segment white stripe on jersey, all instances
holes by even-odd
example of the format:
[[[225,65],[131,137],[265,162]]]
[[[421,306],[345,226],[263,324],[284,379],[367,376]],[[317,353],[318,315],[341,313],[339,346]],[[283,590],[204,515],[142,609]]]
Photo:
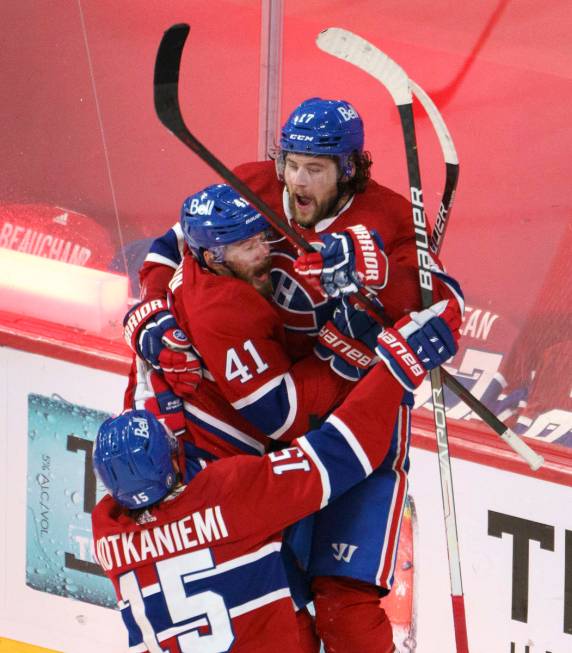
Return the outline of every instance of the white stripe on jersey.
[[[434,259],[434,255],[431,254],[432,259],[432,263],[429,267],[430,271],[437,276],[444,283],[458,303],[461,314],[463,317],[465,310],[465,303],[464,299],[457,291],[452,283],[447,280],[452,278],[444,269],[438,266]]]
[[[315,464],[319,472],[321,478],[323,491],[320,508],[323,508],[329,501],[331,494],[331,486],[328,472],[318,455],[310,444],[305,435],[297,440],[297,442],[300,447]]]
[[[249,395],[231,403],[231,404],[237,411],[256,402],[264,398],[264,396],[279,387],[283,381],[285,384],[289,409],[288,415],[280,427],[273,432],[265,434],[272,439],[278,439],[282,434],[288,430],[295,418],[297,410],[297,394],[295,384],[289,372],[272,379]]]
[[[157,253],[148,253],[145,259],[145,262],[149,262],[156,263],[170,267],[176,270],[179,264],[168,258]]]
[[[235,618],[276,601],[286,598],[290,598],[290,589],[286,587],[267,594],[230,609],[228,612],[231,618]],[[208,620],[204,617],[201,617],[195,621],[187,622],[181,626],[175,626],[156,634],[157,641],[161,642],[193,629],[194,630],[200,627],[209,626]],[[142,653],[148,649],[145,643],[141,643],[128,649],[132,653]]]
[[[335,415],[333,414],[325,421],[330,423],[344,438],[359,461],[367,475],[371,474],[373,470],[370,460],[356,437],[346,424]]]
[[[189,582],[217,575],[238,567],[242,566],[263,558],[273,553],[281,551],[282,542],[274,542],[265,545],[259,549],[255,551],[219,564],[215,567],[199,573],[195,573],[187,574],[182,577],[184,582]],[[141,592],[144,598],[162,591],[160,583],[155,583],[141,588]],[[120,610],[124,607],[123,602],[119,602]]]
[[[265,452],[263,444],[259,442],[247,434],[215,417],[205,412],[188,402],[184,401],[184,410],[195,416],[199,419],[231,436],[253,448],[262,455]]]
[[[269,593],[256,599],[254,599],[248,602],[230,609],[229,612],[231,619],[257,609],[260,607],[281,599],[290,597],[290,589],[287,587]]]
[[[280,385],[284,379],[285,374],[283,374],[275,377],[250,394],[230,404],[237,410],[239,410],[257,401],[266,394]]]
[[[191,630],[195,630],[201,627],[209,627],[210,623],[206,617],[202,616],[195,620],[187,622],[183,625],[179,626],[174,626],[151,636],[159,642],[162,642],[168,639]],[[149,650],[145,642],[143,642],[135,646],[127,648],[130,653],[143,653]]]
[[[398,445],[392,465],[397,480],[394,486],[391,505],[389,509],[386,521],[386,528],[380,562],[376,576],[376,583],[383,587],[389,587],[389,583],[395,564],[397,553],[399,536],[407,491],[407,474],[403,468],[407,452],[407,440],[410,429],[410,421],[411,411],[408,406],[401,405],[398,411],[397,432]],[[381,577],[387,556],[391,556],[391,563],[386,577]],[[390,538],[392,527],[397,522],[396,537]],[[401,489],[403,495],[401,503],[396,505],[397,499]]]
[[[282,542],[272,542],[251,553],[240,556],[219,564],[214,568],[198,573],[189,574],[183,576],[183,581],[188,582],[198,580],[219,574],[251,563],[281,550]]]

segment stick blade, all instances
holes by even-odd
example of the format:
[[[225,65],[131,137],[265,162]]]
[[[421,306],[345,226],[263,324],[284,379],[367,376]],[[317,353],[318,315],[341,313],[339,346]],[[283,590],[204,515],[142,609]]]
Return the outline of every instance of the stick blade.
[[[181,58],[184,45],[190,30],[189,24],[182,23],[174,25],[165,31],[159,46],[155,63],[154,78],[154,101],[157,114],[160,120],[170,131],[174,131],[177,126],[182,122],[178,99],[178,82]]]
[[[411,104],[412,96],[407,75],[399,65],[385,54],[361,37],[345,29],[333,27],[324,30],[318,34],[316,41],[318,48],[327,53],[354,65],[375,78],[386,87],[397,105]]]

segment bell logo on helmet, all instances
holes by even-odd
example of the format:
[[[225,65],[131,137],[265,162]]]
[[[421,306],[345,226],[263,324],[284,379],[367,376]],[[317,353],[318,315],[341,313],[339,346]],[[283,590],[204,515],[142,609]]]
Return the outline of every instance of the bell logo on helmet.
[[[214,207],[214,201],[210,200],[205,203],[201,202],[199,198],[193,198],[188,206],[188,211],[190,215],[211,215]]]
[[[253,207],[230,186],[223,184],[210,186],[198,193],[190,196],[184,201],[181,211],[181,228],[187,244],[202,265],[202,250],[213,250],[213,248],[245,240],[268,228],[269,224]]]
[[[147,439],[149,438],[149,425],[147,419],[143,417],[135,417],[134,415],[133,420],[137,425],[133,430],[134,434]]]
[[[349,105],[346,107],[341,106],[337,108],[337,109],[342,118],[347,122],[353,119],[357,119],[359,117],[355,109]]]

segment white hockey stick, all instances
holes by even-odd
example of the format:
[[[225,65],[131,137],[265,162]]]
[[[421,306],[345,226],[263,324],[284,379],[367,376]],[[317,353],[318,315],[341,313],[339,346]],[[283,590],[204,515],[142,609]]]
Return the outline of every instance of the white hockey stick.
[[[431,259],[428,252],[429,240],[422,197],[412,106],[413,97],[408,77],[402,69],[386,55],[359,36],[339,28],[330,28],[320,33],[317,39],[318,47],[327,53],[346,61],[371,75],[383,84],[391,95],[398,108],[405,140],[407,162],[419,264],[419,275],[423,307],[432,305]],[[456,646],[458,653],[468,653],[468,645],[456,517],[446,419],[443,397],[443,387],[439,367],[431,372],[431,381],[433,400],[433,408],[437,438],[439,463],[447,545]]]
[[[449,221],[451,208],[454,198],[459,176],[459,162],[456,150],[450,133],[441,114],[432,100],[420,86],[410,79],[409,84],[414,95],[421,104],[430,119],[439,141],[446,167],[446,174],[445,185],[440,205],[431,236],[430,248],[436,255],[440,252],[444,239],[445,231]]]
[[[458,173],[458,158],[451,136],[440,113],[430,98],[420,87],[409,79],[403,69],[384,53],[361,37],[341,28],[330,28],[320,33],[317,38],[317,44],[320,49],[357,67],[377,79],[388,91],[396,103],[401,114],[401,107],[412,107],[412,92],[418,98],[431,119],[440,143],[449,173],[440,213],[450,210],[456,183],[455,169]],[[461,399],[535,471],[544,463],[543,458],[535,452],[517,435],[501,421],[453,376],[442,370],[443,379],[446,385]],[[444,231],[444,225],[440,236],[429,244],[430,248],[437,253],[442,244]],[[451,195],[450,200],[446,198],[448,183]],[[409,159],[412,153],[408,149]],[[418,230],[416,223],[416,235]]]

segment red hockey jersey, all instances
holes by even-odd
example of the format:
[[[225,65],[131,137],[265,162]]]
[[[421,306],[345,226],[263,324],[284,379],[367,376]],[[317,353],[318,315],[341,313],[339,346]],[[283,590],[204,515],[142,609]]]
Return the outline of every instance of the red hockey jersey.
[[[263,453],[266,437],[288,441],[307,430],[310,414],[321,418],[335,407],[349,391],[351,384],[333,372],[328,365],[312,355],[294,364],[286,349],[286,336],[276,307],[246,282],[233,277],[219,276],[201,269],[193,257],[185,256],[170,285],[173,299],[172,310],[180,326],[191,338],[206,368],[205,378],[190,402],[185,402],[185,414],[196,445],[218,455],[237,453]]]
[[[370,180],[364,193],[356,194],[337,216],[322,220],[312,229],[301,228],[290,218],[284,185],[277,180],[273,161],[246,163],[237,167],[235,173],[274,210],[280,215],[285,215],[293,228],[297,229],[307,241],[317,241],[322,234],[342,231],[351,225],[362,224],[377,231],[382,239],[389,262],[389,283],[379,294],[389,321],[393,322],[421,306],[417,253],[410,203],[402,196]],[[298,358],[307,355],[315,344],[315,337],[321,327],[332,315],[337,301],[326,298],[302,277],[294,272],[293,265],[298,252],[284,239],[273,248],[273,261],[272,278],[274,289],[273,300],[277,307],[286,331],[288,352],[291,357]],[[181,261],[183,248],[183,237],[179,224],[152,244],[141,272],[141,284],[146,299],[165,296],[166,286],[174,270]],[[434,277],[434,301],[454,296],[450,285],[438,277]],[[440,262],[435,258],[436,266],[441,267]]]
[[[293,653],[300,650],[290,591],[280,556],[282,528],[325,506],[372,472],[387,454],[403,389],[380,364],[355,388],[346,400],[320,429],[294,441],[290,448],[261,457],[239,456],[215,462],[197,473],[179,494],[135,516],[123,509],[109,496],[100,501],[91,515],[97,559],[115,587],[122,616],[129,633],[130,651],[141,653],[198,653],[202,651],[269,652]],[[379,411],[379,398],[384,400],[386,411]]]
[[[44,204],[0,204],[0,247],[2,247],[67,263],[106,270],[114,255],[114,250],[107,230],[92,218],[68,209]]]

